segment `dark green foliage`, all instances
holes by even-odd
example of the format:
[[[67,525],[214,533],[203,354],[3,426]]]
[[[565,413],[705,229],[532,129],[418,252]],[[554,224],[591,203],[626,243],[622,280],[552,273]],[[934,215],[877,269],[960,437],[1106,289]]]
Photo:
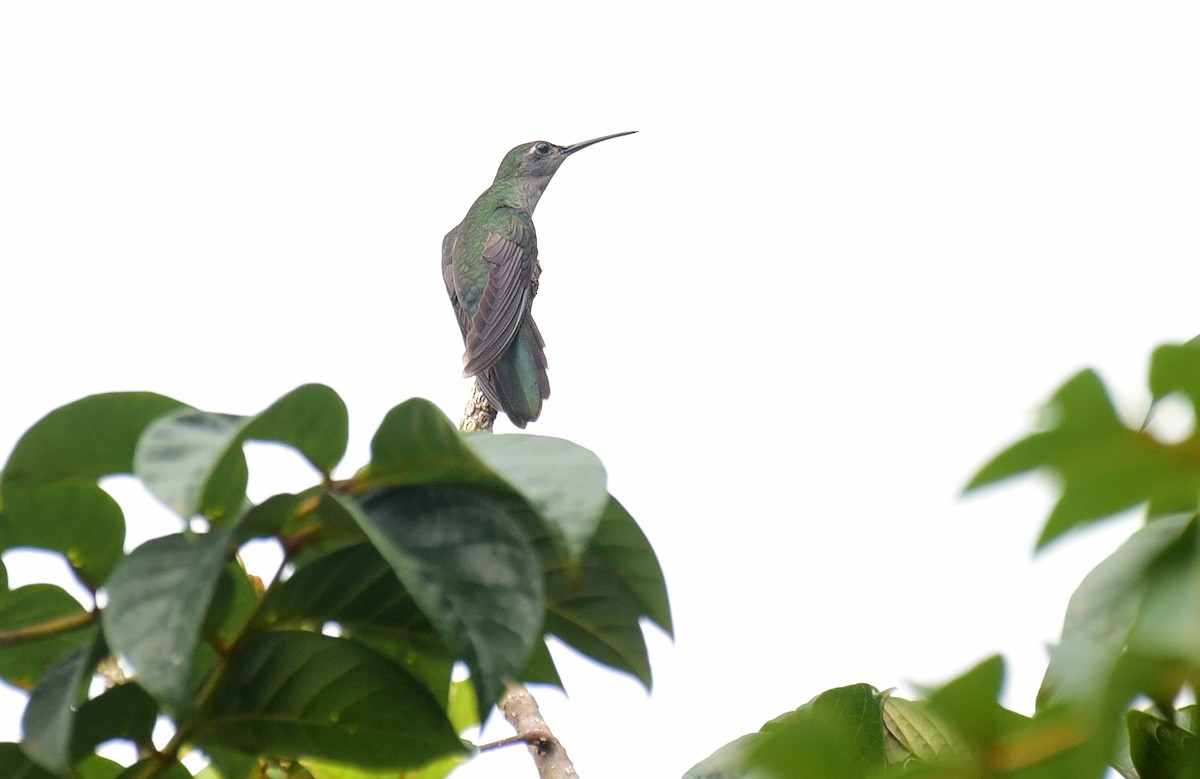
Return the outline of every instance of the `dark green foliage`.
[[[606,491],[604,469],[592,453],[566,441],[528,436],[463,435],[427,401],[411,400],[390,412],[372,442],[372,460],[347,481],[333,479],[349,436],[346,409],[336,392],[307,384],[250,418],[201,412],[159,395],[120,393],[84,399],[49,414],[21,439],[0,478],[0,551],[26,546],[58,551],[101,604],[81,604],[59,587],[38,583],[10,591],[0,575],[0,677],[31,692],[22,745],[0,744],[0,779],[189,777],[177,758],[195,747],[211,757],[208,776],[381,776],[418,768],[425,779],[444,776],[471,751],[456,733],[487,716],[508,678],[560,683],[543,640],[552,622],[601,591],[568,643],[648,682],[641,631],[642,616],[670,629],[665,587],[656,559],[638,528]],[[242,445],[253,439],[291,446],[315,468],[313,488],[250,505],[245,496],[248,473]],[[125,554],[122,508],[96,484],[103,476],[131,472],[180,517],[160,536]],[[285,551],[284,565],[265,583],[249,576],[235,557],[240,545],[253,538],[276,538]],[[89,685],[110,653],[132,667],[131,679],[89,698]],[[97,745],[115,739],[132,742],[148,757],[128,768],[93,755]],[[173,720],[177,735],[165,748],[153,746],[149,734],[160,716]],[[450,682],[456,661],[468,666],[470,681]]]

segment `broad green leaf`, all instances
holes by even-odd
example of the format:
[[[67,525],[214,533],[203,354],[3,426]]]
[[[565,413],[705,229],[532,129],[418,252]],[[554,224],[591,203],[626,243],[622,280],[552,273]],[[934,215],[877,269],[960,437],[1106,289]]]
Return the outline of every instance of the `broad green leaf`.
[[[370,495],[355,512],[364,531],[441,636],[447,647],[467,663],[480,696],[481,720],[504,689],[505,678],[516,678],[525,666],[540,635],[546,606],[539,562],[514,517],[498,503],[469,490],[428,486],[393,488]]]
[[[9,742],[0,744],[0,779],[60,779],[56,776],[29,759],[17,744]]]
[[[348,421],[345,405],[333,390],[323,385],[310,384],[297,388],[253,418],[203,412],[187,409],[163,417],[147,428],[138,445],[135,460],[135,471],[151,491],[181,516],[189,517],[201,513],[217,519],[239,510],[243,501],[246,481],[245,462],[241,447],[248,440],[274,441],[294,448],[320,472],[327,475],[343,456],[348,434]]]
[[[649,689],[652,684],[651,670],[636,601],[630,597],[627,589],[593,553],[589,551],[577,572],[563,567],[546,572],[546,586],[547,596],[545,630],[596,661],[630,674],[639,680]]]
[[[591,451],[563,439],[521,434],[503,435],[480,433],[462,438],[471,451],[521,495],[547,524],[557,542],[571,560],[578,560],[591,541],[610,500],[606,488],[606,474],[602,463]]]
[[[125,529],[123,513],[116,501],[97,485],[90,483],[59,482],[50,484],[8,485],[3,490],[3,507],[0,511],[0,551],[20,547],[29,547],[57,551],[63,555],[84,584],[94,591],[103,583],[122,554]]]
[[[1175,724],[1139,710],[1131,710],[1126,715],[1131,759],[1141,779],[1169,779],[1200,776],[1200,738],[1195,734]]]
[[[1051,649],[1051,657],[1039,697],[1039,707],[1054,702],[1074,701],[1084,705],[1093,704],[1103,698],[1116,664],[1128,641],[1143,599],[1143,582],[1147,570],[1163,551],[1175,543],[1193,523],[1194,515],[1175,515],[1153,521],[1138,530],[1114,552],[1086,575],[1068,602],[1060,643]]]
[[[21,689],[32,690],[49,668],[71,651],[85,645],[92,638],[86,610],[65,590],[50,584],[32,584],[10,591],[0,592],[0,678]],[[65,632],[56,631],[34,640],[22,638],[23,630],[32,626],[69,624],[78,626]]]
[[[137,683],[125,683],[112,688],[80,706],[76,715],[70,741],[70,753],[72,761],[78,761],[94,750],[98,745],[111,739],[126,739],[143,748],[152,746],[151,735],[158,712],[157,704]]]
[[[1057,390],[1049,407],[1057,423],[1048,430],[1032,434],[998,455],[973,478],[966,490],[971,490],[1035,469],[1048,468],[1060,477],[1063,491],[1038,540],[1039,548],[1071,529],[1091,523],[1147,501],[1166,506],[1195,507],[1200,493],[1200,468],[1196,464],[1200,453],[1193,444],[1165,445],[1144,432],[1130,429],[1120,421],[1099,377],[1093,371],[1083,371]]]
[[[640,614],[650,619],[669,635],[673,635],[673,627],[664,577],[656,555],[643,532],[626,510],[616,499],[610,498],[592,543],[592,548],[603,562],[623,584],[638,604]]]
[[[535,646],[529,660],[519,679],[531,684],[542,684],[549,685],[562,689],[563,683],[545,641],[538,641]]]
[[[884,732],[881,703],[878,691],[865,683],[825,691],[793,713],[776,719],[764,726],[762,732],[766,737],[754,745],[748,759],[750,767],[766,769],[782,779],[793,777],[826,777],[842,779],[871,776],[885,768]]]
[[[889,758],[889,762],[903,762],[911,758],[927,763],[964,761],[969,755],[968,748],[957,733],[923,701],[914,701],[888,695],[882,701],[883,720],[888,735],[894,740],[899,748],[898,759]]]
[[[118,564],[108,588],[110,599],[102,618],[105,635],[114,651],[124,655],[135,668],[137,681],[154,697],[178,713],[188,711],[191,705],[193,654],[223,567],[231,552],[229,531],[216,531],[197,536],[177,534],[151,540],[136,549]]]
[[[235,655],[207,717],[198,723],[196,736],[201,745],[210,742],[246,752],[305,756],[377,767],[416,767],[440,757],[465,751],[439,705],[421,684],[388,659],[348,640],[302,631],[272,631],[252,637]]]
[[[593,659],[634,676],[649,688],[651,684],[651,671],[640,619],[646,616],[670,633],[672,626],[664,580],[655,555],[636,523],[616,500],[611,498],[591,544],[578,568],[564,564],[543,541],[539,544],[547,590],[547,616],[545,629]]]
[[[436,482],[471,484],[499,487],[504,484],[469,448],[454,424],[433,404],[423,399],[413,398],[393,408],[385,417],[371,442],[371,461],[366,472],[372,484],[408,485]]]
[[[309,561],[286,581],[274,588],[265,609],[265,617],[270,623],[334,622],[351,631],[371,628],[376,636],[385,635],[401,646],[419,650],[435,648],[446,652],[435,629],[400,583],[392,567],[371,544],[363,543],[337,550]]]
[[[21,437],[14,449],[0,479],[0,489],[6,490],[11,485],[61,481],[94,482],[102,476],[132,472],[133,453],[143,429],[159,416],[182,406],[178,401],[157,394],[141,392],[123,392],[90,396],[54,410],[40,420]]]
[[[75,705],[81,694],[84,681],[91,667],[91,646],[77,648],[47,672],[29,699],[22,721],[23,736],[22,749],[32,759],[44,768],[56,772],[63,772],[71,762],[71,744]]]

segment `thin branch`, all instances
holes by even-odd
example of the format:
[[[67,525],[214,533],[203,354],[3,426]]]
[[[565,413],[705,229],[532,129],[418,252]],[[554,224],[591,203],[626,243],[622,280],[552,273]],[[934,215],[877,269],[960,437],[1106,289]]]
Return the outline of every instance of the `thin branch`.
[[[43,622],[0,631],[0,648],[36,640],[76,630],[85,627],[96,620],[99,616],[99,611],[89,611],[70,614]]]

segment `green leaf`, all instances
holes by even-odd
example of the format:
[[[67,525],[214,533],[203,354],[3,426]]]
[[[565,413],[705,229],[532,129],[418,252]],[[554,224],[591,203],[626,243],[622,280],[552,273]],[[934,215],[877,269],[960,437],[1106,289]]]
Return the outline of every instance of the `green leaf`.
[[[182,406],[178,401],[157,394],[141,392],[124,392],[90,396],[52,411],[26,432],[17,443],[0,478],[0,489],[6,490],[11,484],[28,484],[61,481],[93,482],[103,476],[132,472],[133,453],[142,430],[159,416]]]
[[[176,534],[151,540],[136,549],[117,566],[109,585],[109,603],[103,613],[102,624],[110,646],[126,657],[136,670],[138,682],[153,696],[178,713],[188,711],[191,705],[193,656],[223,566],[231,553],[229,531],[216,531],[205,535]]]
[[[321,473],[327,475],[343,456],[348,436],[348,420],[345,405],[333,390],[323,385],[311,384],[297,388],[254,417],[241,417],[186,409],[161,418],[147,429],[139,442],[135,458],[135,471],[153,493],[184,518],[201,513],[216,519],[237,512],[243,503],[247,475],[241,446],[248,440],[274,441],[295,448]]]
[[[112,739],[126,739],[141,747],[146,748],[152,745],[151,736],[158,712],[157,703],[136,683],[125,683],[114,687],[80,706],[76,715],[70,741],[70,754],[73,762],[83,758],[100,744]]]
[[[967,486],[967,491],[1036,469],[1049,468],[1062,479],[1062,493],[1038,541],[1039,548],[1071,529],[1085,525],[1148,501],[1167,506],[1195,507],[1200,493],[1200,452],[1194,444],[1165,445],[1144,432],[1129,429],[1119,419],[1104,387],[1096,373],[1085,370],[1066,383],[1052,398],[1051,411],[1058,422],[1051,429],[1031,435],[1007,449],[985,466]]]
[[[350,641],[302,631],[272,631],[252,637],[234,657],[207,718],[198,722],[197,742],[210,742],[255,754],[299,755],[376,767],[416,767],[438,757],[464,752],[463,746],[434,698],[420,683],[384,657]]]
[[[93,754],[85,757],[73,768],[79,779],[116,779],[124,772],[124,766],[109,759]]]
[[[638,605],[639,613],[654,622],[669,635],[674,634],[665,580],[656,555],[643,532],[626,510],[616,499],[610,498],[591,546],[607,567],[623,584]]]
[[[906,761],[911,758],[927,763],[951,763],[963,761],[969,756],[967,747],[957,732],[952,728],[923,701],[913,701],[888,695],[882,702],[883,721],[888,735],[894,740],[901,751],[896,755],[900,760],[889,758],[889,763]]]
[[[641,617],[648,617],[670,633],[672,626],[664,579],[655,554],[636,523],[616,500],[610,499],[592,543],[578,568],[566,565],[543,544],[539,544],[547,590],[547,616],[545,629],[593,659],[634,676],[649,688],[652,682],[650,665],[640,622]]]
[[[265,609],[267,622],[287,624],[336,622],[350,632],[371,628],[375,635],[385,635],[393,642],[409,649],[446,651],[436,630],[401,584],[391,566],[371,544],[364,543],[340,549],[308,561],[287,580],[274,588]]]
[[[1195,344],[1163,345],[1154,350],[1151,360],[1149,384],[1155,403],[1173,392],[1181,392],[1187,395],[1197,413],[1195,418],[1200,419],[1200,348]]]
[[[763,728],[764,739],[753,745],[748,759],[749,767],[764,769],[783,779],[791,777],[826,777],[842,779],[871,776],[885,767],[884,731],[881,704],[878,692],[870,685],[858,684],[826,691],[795,712],[772,721]]]
[[[3,508],[0,512],[0,551],[20,547],[29,547],[56,551],[62,554],[84,584],[94,591],[103,583],[122,554],[125,529],[124,517],[121,508],[111,496],[97,485],[67,482],[49,484],[7,485],[3,493]]]
[[[999,656],[993,656],[932,693],[929,698],[930,705],[960,731],[972,745],[987,745],[1000,734],[1025,718],[1000,706],[998,702],[1004,679],[1004,662]]]
[[[322,487],[315,487],[298,494],[277,494],[250,509],[238,524],[237,535],[239,542],[258,537],[277,537],[298,563],[302,562],[306,555],[320,555],[344,546],[365,541],[365,537],[357,523],[338,501],[327,497]]]
[[[516,521],[499,503],[467,490],[428,486],[393,488],[370,495],[354,512],[364,531],[440,635],[448,648],[467,663],[480,696],[481,720],[504,689],[504,679],[516,677],[524,667],[541,632],[546,603],[538,560]]]
[[[1104,697],[1110,678],[1127,643],[1142,604],[1144,576],[1151,564],[1193,525],[1194,515],[1177,515],[1156,520],[1139,529],[1115,551],[1086,575],[1068,602],[1060,643],[1051,649],[1051,656],[1039,698],[1039,707],[1054,702],[1075,702],[1085,706],[1094,705]]]
[[[1126,715],[1131,757],[1140,779],[1176,779],[1180,777],[1192,777],[1200,775],[1200,739],[1196,734],[1174,724],[1139,710],[1131,710]]]
[[[66,632],[55,632],[35,640],[17,639],[15,635],[22,628],[83,616],[87,612],[70,594],[55,585],[39,583],[0,593],[0,650],[0,678],[21,689],[32,690],[49,668],[70,652],[87,644],[92,637],[88,621],[80,618],[77,629]]]
[[[47,672],[29,700],[21,723],[25,735],[21,747],[29,757],[43,767],[54,772],[63,772],[71,762],[71,743],[75,704],[81,695],[85,677],[90,669],[91,647],[79,647]]]
[[[0,779],[60,779],[33,762],[23,753],[18,745],[14,743],[0,743]]]
[[[502,487],[504,483],[472,452],[455,426],[437,407],[425,399],[413,398],[393,408],[385,417],[371,442],[371,460],[367,473],[372,484],[406,485],[440,482]]]
[[[1129,641],[1130,649],[1152,657],[1182,659],[1194,669],[1200,669],[1200,537],[1193,517],[1172,517],[1182,528],[1175,540],[1161,551],[1146,567],[1142,600]],[[1167,520],[1156,520],[1151,526],[1159,524]]]
[[[573,560],[577,560],[588,546],[609,503],[604,466],[591,451],[563,439],[521,434],[503,435],[482,433],[463,437],[470,450],[521,495],[547,524],[560,548]]]
[[[160,756],[152,756],[142,760],[127,768],[118,775],[115,779],[138,779],[149,774],[156,779],[192,779],[190,772],[180,763],[173,761],[162,765]]]

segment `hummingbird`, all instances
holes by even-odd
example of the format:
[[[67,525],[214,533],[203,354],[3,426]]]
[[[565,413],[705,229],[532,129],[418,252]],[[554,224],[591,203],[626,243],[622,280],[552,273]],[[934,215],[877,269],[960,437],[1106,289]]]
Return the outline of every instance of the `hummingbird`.
[[[530,313],[541,270],[532,215],[551,178],[569,156],[596,143],[636,132],[627,131],[564,146],[538,140],[517,146],[505,154],[492,185],[477,198],[462,221],[445,235],[442,250],[442,276],[464,340],[463,377],[475,377],[486,399],[520,428],[537,419],[550,392],[543,339]]]

